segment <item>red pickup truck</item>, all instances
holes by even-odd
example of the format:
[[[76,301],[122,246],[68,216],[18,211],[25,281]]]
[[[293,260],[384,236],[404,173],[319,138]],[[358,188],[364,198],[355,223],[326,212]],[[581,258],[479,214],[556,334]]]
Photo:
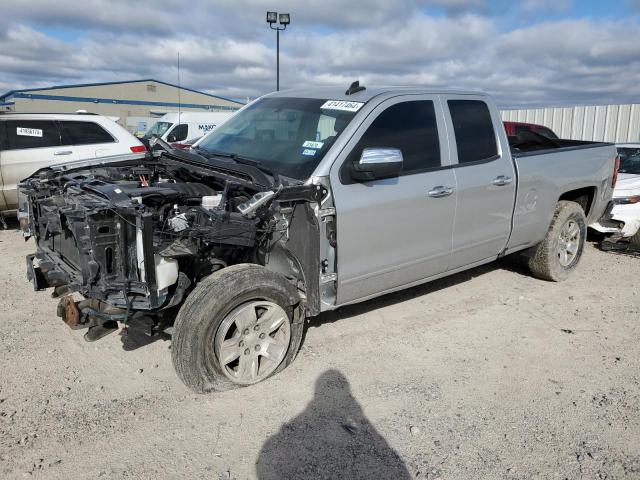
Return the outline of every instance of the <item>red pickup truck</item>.
[[[524,131],[530,131],[551,139],[557,139],[559,138],[552,130],[547,127],[540,125],[528,123],[516,122],[506,121],[508,122],[503,122],[505,130],[508,136],[516,136],[520,133]]]

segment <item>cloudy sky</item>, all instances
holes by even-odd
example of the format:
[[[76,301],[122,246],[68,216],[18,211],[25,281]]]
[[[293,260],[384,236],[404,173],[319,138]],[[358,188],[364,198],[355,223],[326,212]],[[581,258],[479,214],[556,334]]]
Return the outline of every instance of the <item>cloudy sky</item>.
[[[177,83],[177,58],[180,53],[182,85],[231,98],[251,98],[275,89],[275,35],[264,21],[266,10],[291,13],[292,24],[281,37],[281,87],[331,83],[346,86],[357,78],[364,84],[411,85],[480,89],[493,93],[502,106],[621,103],[640,103],[640,0],[296,0],[135,0],[0,0],[0,93],[12,89],[63,84],[151,78]]]

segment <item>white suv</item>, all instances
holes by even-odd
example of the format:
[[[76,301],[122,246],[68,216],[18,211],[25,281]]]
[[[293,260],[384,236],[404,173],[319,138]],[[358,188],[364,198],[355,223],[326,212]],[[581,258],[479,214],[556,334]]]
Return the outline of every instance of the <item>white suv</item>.
[[[17,199],[16,184],[40,168],[54,164],[99,157],[147,151],[145,146],[129,132],[109,118],[91,114],[42,114],[0,113],[0,212],[17,209]]]

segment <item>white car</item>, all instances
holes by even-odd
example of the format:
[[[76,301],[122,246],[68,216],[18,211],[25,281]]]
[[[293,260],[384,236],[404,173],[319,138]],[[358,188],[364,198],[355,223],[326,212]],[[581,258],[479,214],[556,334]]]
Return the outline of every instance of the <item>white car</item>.
[[[616,144],[617,151],[620,157],[620,166],[617,183],[613,193],[613,208],[607,214],[591,227],[602,233],[611,234],[610,241],[628,241],[636,247],[640,247],[640,143]]]
[[[213,130],[232,116],[236,112],[191,112],[179,113],[175,112],[166,114],[157,121],[145,134],[143,138],[143,142],[147,142],[155,135],[170,144],[181,144],[188,140],[201,137]]]
[[[17,202],[16,184],[40,168],[55,164],[106,156],[144,152],[146,148],[142,143],[125,129],[110,119],[102,116],[90,114],[51,114],[1,113],[0,118],[0,212],[17,209]]]

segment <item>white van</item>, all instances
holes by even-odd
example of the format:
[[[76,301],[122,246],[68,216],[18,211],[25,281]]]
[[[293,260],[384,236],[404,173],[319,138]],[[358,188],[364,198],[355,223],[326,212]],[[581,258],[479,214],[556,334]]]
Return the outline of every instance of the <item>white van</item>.
[[[175,112],[166,114],[157,121],[145,134],[143,139],[147,141],[155,135],[170,144],[183,142],[201,137],[214,129],[232,116],[236,112],[189,112],[179,113]]]

